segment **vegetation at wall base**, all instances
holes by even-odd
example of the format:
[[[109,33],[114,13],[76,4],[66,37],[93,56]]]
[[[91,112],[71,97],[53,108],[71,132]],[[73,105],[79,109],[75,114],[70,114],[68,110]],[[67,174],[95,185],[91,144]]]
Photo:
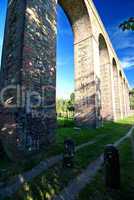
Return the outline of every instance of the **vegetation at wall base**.
[[[54,195],[59,193],[69,182],[71,180],[81,173],[83,169],[85,169],[89,163],[96,159],[104,150],[105,145],[109,143],[112,143],[119,139],[120,137],[124,136],[134,122],[134,118],[132,117],[122,120],[121,119],[118,123],[110,122],[106,122],[104,123],[104,127],[96,130],[90,129],[81,130],[79,133],[76,133],[73,128],[62,128],[58,129],[58,135],[57,139],[62,146],[65,138],[69,136],[75,140],[76,144],[80,144],[88,141],[89,139],[92,140],[97,136],[101,136],[103,133],[104,137],[105,138],[100,138],[97,142],[96,144],[89,146],[85,147],[81,150],[76,153],[75,160],[74,168],[70,169],[64,169],[62,166],[62,162],[58,163],[58,164],[51,168],[46,172],[35,178],[34,178],[32,182],[28,182],[24,184],[22,188],[10,199],[12,200],[16,200],[20,199],[27,200],[32,200],[37,199],[35,200],[45,199],[47,200],[52,198]],[[82,198],[79,199],[83,200]]]

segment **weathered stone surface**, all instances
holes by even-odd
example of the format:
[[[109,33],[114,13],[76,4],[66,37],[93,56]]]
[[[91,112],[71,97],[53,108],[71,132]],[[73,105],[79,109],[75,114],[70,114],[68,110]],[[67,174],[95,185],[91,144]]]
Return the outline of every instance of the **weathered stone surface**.
[[[121,117],[121,110],[120,105],[121,107],[120,102],[119,87],[119,74],[118,73],[116,61],[113,59],[113,76],[114,80],[113,78],[114,84],[115,99],[114,97],[115,101],[114,104],[115,102],[115,109],[116,117],[115,115],[116,119],[120,119]]]
[[[120,63],[112,47],[111,43],[99,16],[91,0],[59,0],[58,3],[56,0],[9,0],[8,5],[2,61],[1,76],[1,82],[0,86],[2,90],[9,85],[9,89],[4,92],[4,97],[6,104],[1,106],[1,137],[3,142],[7,147],[7,152],[15,157],[29,154],[39,151],[42,145],[48,145],[53,142],[55,137],[56,119],[55,97],[56,91],[56,12],[56,7],[57,3],[61,5],[68,17],[74,33],[74,43],[75,83],[75,97],[76,95],[75,117],[77,125],[82,126],[100,127],[102,120],[116,120],[129,115],[129,107],[128,84],[127,80],[121,68]],[[113,65],[113,58],[116,63],[116,71]]]

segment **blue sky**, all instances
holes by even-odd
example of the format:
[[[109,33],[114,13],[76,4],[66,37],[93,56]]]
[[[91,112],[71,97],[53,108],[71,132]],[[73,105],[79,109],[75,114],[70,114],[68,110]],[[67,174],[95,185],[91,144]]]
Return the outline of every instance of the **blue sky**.
[[[108,0],[110,1],[102,0],[94,0],[94,2],[100,15],[103,22],[118,56],[121,61],[124,68],[125,73],[129,81],[130,86],[134,87],[134,32],[123,32],[119,30],[118,25],[124,20],[128,18],[133,16],[134,12],[134,0]],[[62,9],[58,6],[57,10],[58,22],[58,26],[57,49],[57,96],[67,98],[74,89],[74,74],[73,51],[73,34],[69,23]],[[0,58],[1,54],[3,38],[4,26],[6,11],[7,0],[0,0]]]

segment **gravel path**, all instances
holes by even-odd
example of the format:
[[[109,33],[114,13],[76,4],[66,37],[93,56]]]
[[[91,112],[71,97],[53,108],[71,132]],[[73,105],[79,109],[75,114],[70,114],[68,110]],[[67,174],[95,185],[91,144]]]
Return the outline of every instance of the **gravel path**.
[[[63,191],[52,200],[75,200],[79,193],[85,186],[91,182],[93,178],[101,167],[103,163],[103,154],[96,159],[96,160],[90,164],[89,165],[80,175],[73,179]],[[127,134],[116,142],[114,144],[116,147],[120,145],[126,139],[130,137],[134,129],[134,125]]]
[[[8,183],[6,187],[1,187],[0,190],[0,200],[4,199],[5,197],[9,197],[14,194],[17,190],[19,190],[24,183],[30,181],[34,178],[41,174],[41,173],[46,171],[53,166],[62,160],[63,156],[62,154],[60,155],[54,156],[41,162],[31,170],[19,175],[11,181]],[[104,135],[100,135],[102,136],[97,136],[95,140],[91,141],[88,142],[80,145],[76,147],[76,151],[77,151],[87,146],[95,144],[100,138],[104,138],[106,136]]]

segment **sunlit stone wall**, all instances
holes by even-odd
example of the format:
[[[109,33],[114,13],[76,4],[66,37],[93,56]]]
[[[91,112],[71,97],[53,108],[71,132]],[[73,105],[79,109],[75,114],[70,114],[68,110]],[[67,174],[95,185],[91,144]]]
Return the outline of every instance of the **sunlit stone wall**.
[[[35,104],[35,108],[27,105],[26,112],[32,115],[33,119],[37,117],[39,122],[37,124],[38,128],[39,144],[47,144],[51,143],[54,139],[54,133],[56,126],[56,116],[55,103],[56,81],[56,2],[53,0],[41,0],[37,1],[29,0],[27,2],[25,20],[24,35],[23,58],[22,84],[24,86],[24,90],[28,92],[34,93],[31,99],[31,103]],[[36,137],[37,127],[34,132],[34,129],[29,137]],[[38,106],[39,102],[35,103],[36,99],[36,93],[42,103]]]
[[[75,116],[76,124],[80,126],[91,126],[96,127],[97,119],[98,121],[97,116],[99,113],[97,109],[95,104],[96,100],[96,77],[94,71],[94,61],[93,38],[90,18],[88,14],[88,10],[84,1],[82,0],[76,1],[78,0],[72,0],[68,1],[64,0],[59,0],[60,5],[62,6],[70,21],[74,35],[74,53],[75,75],[75,109]]]
[[[100,60],[100,67],[101,83],[100,81],[101,89],[101,114],[103,119],[106,120],[112,120],[113,118],[113,111],[112,102],[112,98],[111,75],[110,67],[111,67],[109,54],[108,51],[107,47],[106,42],[103,37],[104,36],[100,35],[99,40]]]
[[[114,86],[115,100],[115,106],[116,120],[121,118],[121,110],[120,105],[121,107],[120,100],[120,96],[119,91],[120,93],[119,88],[119,76],[116,63],[113,59],[113,76]]]
[[[8,2],[8,7],[3,51],[1,77],[1,90],[7,86],[10,87],[4,95],[8,107],[1,105],[1,128],[2,132],[1,137],[6,147],[7,153],[11,158],[13,153],[14,156],[26,154],[34,151],[38,151],[43,146],[48,145],[53,142],[55,138],[56,120],[55,98],[56,76],[56,2],[53,0],[42,0],[34,1],[32,0],[14,0]]]
[[[7,153],[12,159],[31,154],[40,150],[44,147],[54,142],[56,126],[56,62],[56,6],[58,2],[61,5],[68,17],[74,34],[74,52],[75,74],[75,90],[76,104],[75,115],[76,125],[85,126],[100,127],[102,119],[110,119],[114,120],[118,118],[118,109],[115,108],[120,104],[121,116],[122,118],[129,115],[129,90],[127,81],[111,43],[99,16],[94,6],[93,1],[89,0],[25,0],[8,0],[8,6],[2,60],[2,64],[0,78],[0,88],[4,95],[4,104],[0,103],[0,125],[1,131],[0,138]],[[119,88],[119,100],[116,96],[117,90],[117,74],[112,73],[112,59],[115,58],[117,65],[117,70],[120,75],[118,84]],[[101,34],[101,41],[99,39]],[[127,87],[124,86],[126,82]]]

